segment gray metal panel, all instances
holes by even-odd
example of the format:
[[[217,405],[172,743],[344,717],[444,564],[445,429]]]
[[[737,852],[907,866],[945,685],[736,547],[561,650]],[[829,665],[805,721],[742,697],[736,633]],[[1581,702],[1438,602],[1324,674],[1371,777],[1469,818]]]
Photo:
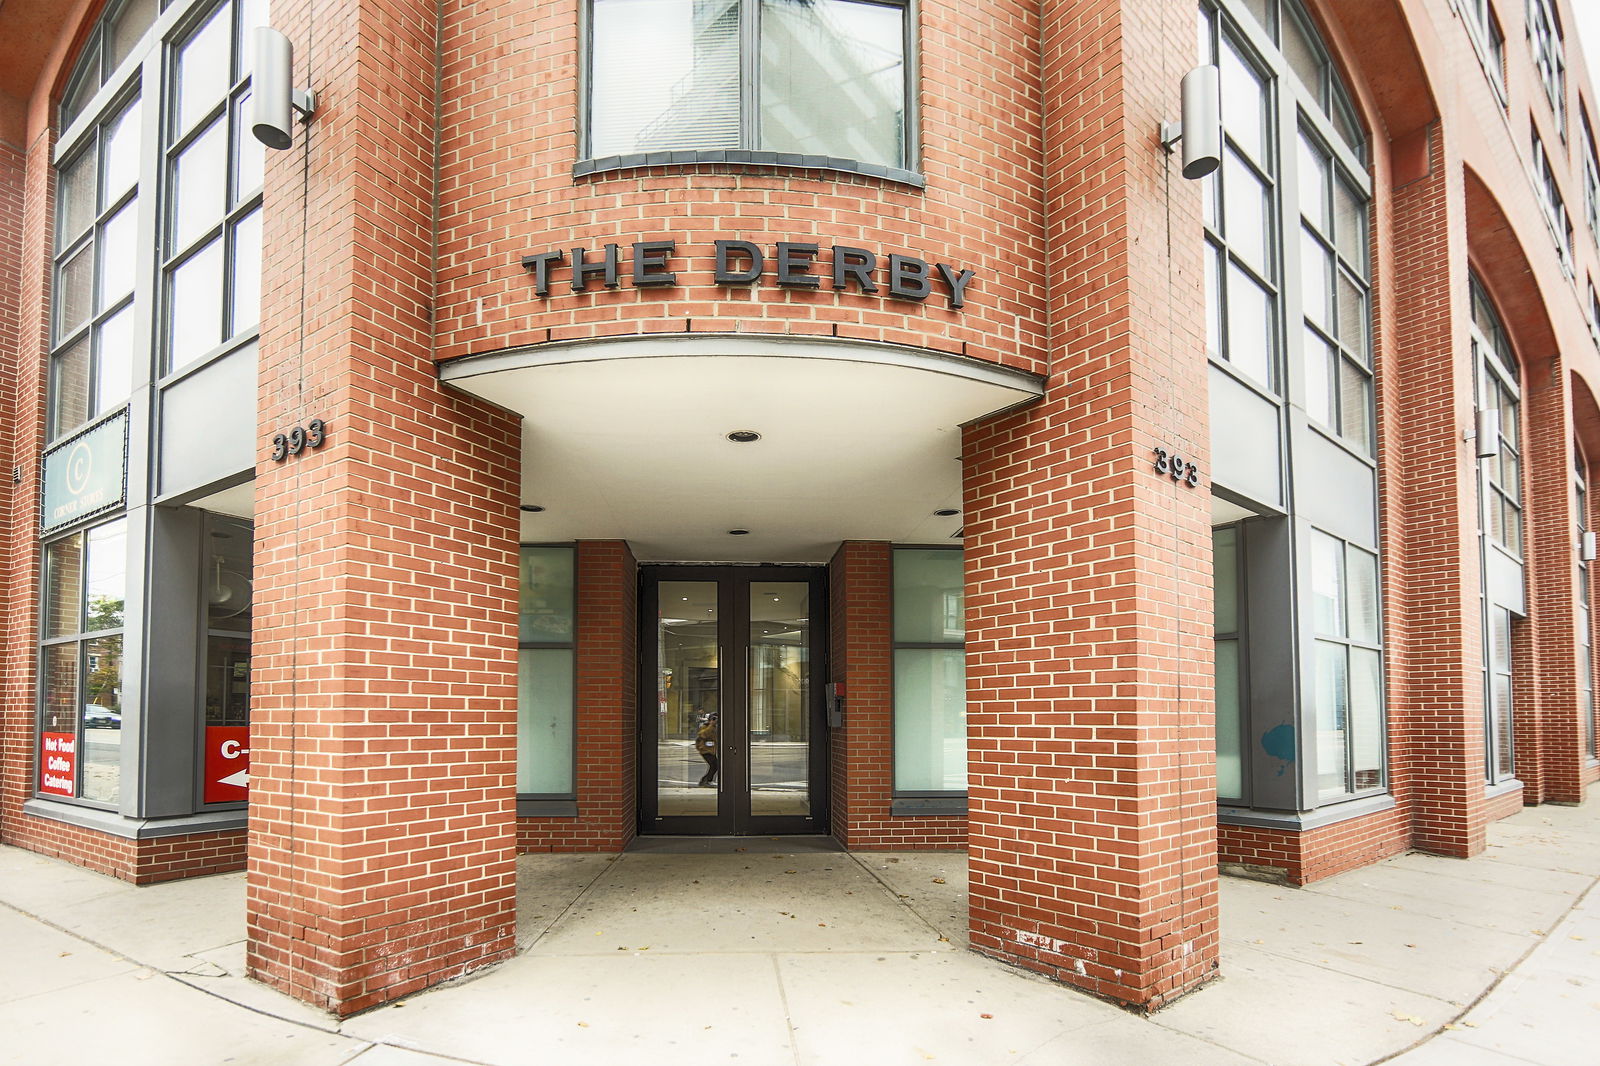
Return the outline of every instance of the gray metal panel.
[[[1486,591],[1491,603],[1509,609],[1519,615],[1526,615],[1524,568],[1520,562],[1491,543],[1486,545]]]
[[[1282,450],[1279,427],[1281,409],[1274,402],[1243,385],[1226,372],[1212,366],[1209,370],[1212,466],[1210,480],[1247,498],[1278,508],[1283,508]]]
[[[1373,467],[1316,431],[1306,428],[1295,432],[1293,474],[1298,515],[1313,525],[1341,539],[1369,548],[1377,546],[1376,486]]]
[[[150,507],[152,517],[149,549],[150,571],[147,654],[143,674],[146,686],[141,744],[145,761],[141,813],[145,818],[192,814],[199,806],[195,790],[195,766],[198,749],[197,739],[200,630],[200,571],[205,513],[189,507]]]
[[[160,495],[167,496],[199,487],[254,469],[257,419],[257,356],[253,343],[182,378],[163,390],[160,447]]]
[[[1296,664],[1301,661],[1296,648],[1291,519],[1265,518],[1243,522],[1246,573],[1245,590],[1248,625],[1249,733],[1241,739],[1248,758],[1252,808],[1291,811],[1300,810],[1297,767],[1301,743],[1296,718],[1300,688]]]

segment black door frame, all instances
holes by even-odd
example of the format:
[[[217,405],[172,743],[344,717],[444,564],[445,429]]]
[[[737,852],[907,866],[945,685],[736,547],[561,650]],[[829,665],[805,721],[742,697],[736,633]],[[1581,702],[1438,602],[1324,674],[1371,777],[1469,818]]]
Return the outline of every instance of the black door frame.
[[[643,835],[703,835],[726,836],[827,833],[828,817],[827,735],[824,685],[828,677],[829,621],[827,570],[824,566],[644,564],[640,566],[639,608],[638,831]],[[717,581],[722,723],[721,788],[716,816],[659,816],[658,809],[659,650],[656,630],[659,614],[659,586],[662,581]],[[807,757],[810,812],[808,816],[752,815],[750,811],[748,724],[749,714],[747,659],[750,627],[749,584],[764,581],[803,582],[809,584],[808,653],[809,748]]]

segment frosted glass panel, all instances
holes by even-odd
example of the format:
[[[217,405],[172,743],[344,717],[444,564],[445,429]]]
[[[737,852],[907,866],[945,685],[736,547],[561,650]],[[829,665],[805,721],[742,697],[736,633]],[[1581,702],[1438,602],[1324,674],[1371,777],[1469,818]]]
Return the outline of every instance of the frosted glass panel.
[[[958,642],[964,640],[964,582],[962,554],[959,550],[896,550],[894,554],[894,641],[904,643],[935,643]]]
[[[1319,641],[1315,644],[1315,686],[1317,737],[1317,774],[1319,799],[1335,798],[1350,791],[1346,775],[1349,686],[1347,652],[1343,645]]]
[[[573,790],[573,652],[569,649],[524,648],[519,653],[518,676],[518,751],[517,792],[524,794],[570,794]]]
[[[519,602],[519,640],[528,643],[571,643],[574,639],[574,548],[559,546],[522,546],[521,552]]]
[[[1224,799],[1240,799],[1243,795],[1243,764],[1240,741],[1242,712],[1239,669],[1239,644],[1237,640],[1217,641],[1215,648],[1215,721],[1217,770],[1217,795]]]
[[[900,167],[903,161],[905,86],[903,63],[904,8],[845,0],[761,0],[760,146],[762,150],[841,157]]]
[[[964,671],[965,653],[963,648],[943,649],[899,649],[895,651],[895,790],[902,792],[937,791],[965,791],[967,786],[966,763],[966,696]]]
[[[739,0],[594,0],[590,122],[591,157],[661,150],[691,150],[737,148],[740,142],[740,103]]]

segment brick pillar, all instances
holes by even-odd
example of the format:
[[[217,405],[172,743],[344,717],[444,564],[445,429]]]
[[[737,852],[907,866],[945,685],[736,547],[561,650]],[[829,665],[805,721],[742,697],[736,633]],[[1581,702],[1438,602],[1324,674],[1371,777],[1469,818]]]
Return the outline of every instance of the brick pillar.
[[[588,541],[577,544],[577,787],[580,817],[598,850],[621,851],[637,832],[638,596],[638,564],[624,541]]]
[[[1385,403],[1385,439],[1390,455],[1429,457],[1386,473],[1386,485],[1400,496],[1399,554],[1389,555],[1389,618],[1403,620],[1404,630],[1390,633],[1402,663],[1390,688],[1389,707],[1405,706],[1406,714],[1390,718],[1391,764],[1396,795],[1415,811],[1415,845],[1422,850],[1464,857],[1479,853],[1485,845],[1483,701],[1479,552],[1474,446],[1462,436],[1474,422],[1473,376],[1470,356],[1464,179],[1459,161],[1448,152],[1444,127],[1436,125],[1416,135],[1426,139],[1426,171],[1394,190],[1393,202],[1393,260],[1394,344],[1380,380],[1385,396],[1405,396],[1404,409]],[[1403,593],[1403,612],[1391,607]]]
[[[326,444],[274,463],[264,440],[258,459],[251,807],[248,867],[248,963],[251,975],[326,1010],[345,1015],[505,958],[513,951],[518,425],[513,417],[441,387],[431,357],[433,138],[436,5],[424,0],[301,0],[274,6],[274,22],[296,38],[296,83],[316,88],[320,110],[286,153],[268,152],[259,417],[263,438],[320,417],[329,426]]]
[[[1583,801],[1584,742],[1579,704],[1580,666],[1577,649],[1578,527],[1573,488],[1573,431],[1568,372],[1560,354],[1545,360],[1528,360],[1523,384],[1525,500],[1525,545],[1529,620],[1520,627],[1531,631],[1527,657],[1515,663],[1516,774],[1524,783],[1524,803]]]
[[[830,833],[848,849],[880,845],[869,827],[888,821],[892,792],[892,676],[891,549],[887,543],[852,541],[842,543],[829,564],[830,628],[829,680],[845,686],[845,727],[830,732]]]
[[[1179,107],[1178,69],[1132,57],[1193,54],[1194,12],[1187,2],[1053,3],[1044,4],[1045,166],[1052,372],[1042,403],[966,432],[964,443],[968,631],[970,920],[973,948],[1140,1009],[1154,1009],[1216,974],[1218,947],[1209,498],[1204,487],[1208,453],[1199,189],[1158,146],[1157,127]],[[1198,463],[1202,487],[1184,485],[1153,468],[1158,446]]]
[[[20,809],[36,788],[36,675],[38,659],[38,604],[42,566],[38,541],[40,490],[38,473],[44,438],[54,195],[51,162],[55,138],[49,131],[39,134],[24,151],[0,143],[0,427],[0,482],[4,482],[0,555],[0,636],[3,640],[3,670],[0,674],[0,840],[88,863],[93,850],[49,839],[52,827],[24,817]],[[12,470],[20,468],[22,479],[13,485]]]

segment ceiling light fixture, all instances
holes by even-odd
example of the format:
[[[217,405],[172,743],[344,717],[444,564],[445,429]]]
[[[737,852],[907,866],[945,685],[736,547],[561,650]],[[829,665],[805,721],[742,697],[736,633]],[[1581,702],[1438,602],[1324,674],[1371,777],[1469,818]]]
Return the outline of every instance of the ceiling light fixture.
[[[545,507],[541,505],[525,504],[520,507],[521,511],[529,513],[537,513],[545,511]]]
[[[934,515],[940,517],[953,517],[960,513],[959,509],[953,508],[941,508],[933,512]]]
[[[732,442],[741,443],[747,443],[754,442],[761,439],[761,434],[752,430],[740,430],[729,432],[725,438]]]
[[[747,529],[738,528],[727,531],[729,535],[738,536],[748,535],[751,531]]]

